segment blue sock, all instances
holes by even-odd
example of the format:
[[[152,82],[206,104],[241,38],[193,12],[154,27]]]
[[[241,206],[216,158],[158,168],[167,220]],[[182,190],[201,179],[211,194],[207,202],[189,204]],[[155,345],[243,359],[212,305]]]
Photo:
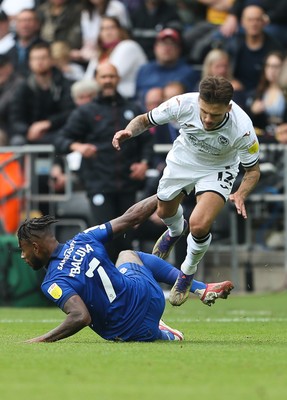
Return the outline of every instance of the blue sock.
[[[157,282],[164,283],[173,286],[179,274],[179,270],[172,265],[166,261],[155,256],[151,254],[141,252],[137,252],[138,255],[146,268],[147,268],[152,272],[153,276]],[[204,283],[199,281],[193,280],[192,285],[190,290],[193,294],[197,289],[204,289],[208,286]]]

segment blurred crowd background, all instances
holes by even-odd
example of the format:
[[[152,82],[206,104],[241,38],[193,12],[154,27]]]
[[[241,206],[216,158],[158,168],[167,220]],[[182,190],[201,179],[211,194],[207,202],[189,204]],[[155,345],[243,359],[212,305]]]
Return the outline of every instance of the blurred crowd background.
[[[73,191],[71,202],[59,203],[55,210],[56,216],[82,218],[87,225],[102,223],[119,215],[140,197],[154,194],[164,166],[165,154],[155,151],[155,144],[171,145],[179,133],[176,123],[154,128],[138,138],[125,144],[123,152],[118,153],[112,148],[111,141],[114,133],[125,126],[135,116],[151,109],[173,96],[189,91],[197,91],[200,79],[208,75],[221,75],[230,80],[234,87],[234,100],[251,116],[260,142],[265,144],[262,154],[262,178],[256,193],[282,194],[284,190],[283,152],[271,145],[287,143],[287,0],[268,1],[211,0],[1,0],[0,5],[0,146],[15,148],[24,145],[55,145],[55,157],[47,174],[41,177],[38,189],[40,193],[64,193],[67,178],[71,180]],[[15,199],[15,192],[24,185],[26,166],[13,160],[14,150],[9,153],[0,152],[0,208],[3,233],[15,233],[25,207],[21,198]],[[261,246],[282,247],[282,202],[273,202],[264,205],[263,213],[268,217],[259,223],[257,239]],[[144,226],[122,238],[110,250],[112,258],[120,250],[130,247],[147,239],[155,240],[165,227],[154,214]],[[34,211],[45,215],[49,210],[49,201],[39,204]],[[192,196],[184,204],[187,211],[194,203]],[[71,174],[67,174],[64,166],[67,161]],[[225,230],[226,218],[223,218],[221,231]]]

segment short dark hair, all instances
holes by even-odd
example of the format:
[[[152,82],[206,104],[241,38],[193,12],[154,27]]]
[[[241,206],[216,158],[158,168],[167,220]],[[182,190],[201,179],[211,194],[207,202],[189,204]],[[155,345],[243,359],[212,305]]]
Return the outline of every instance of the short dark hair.
[[[23,240],[27,241],[31,241],[33,237],[39,239],[47,235],[49,236],[54,235],[51,228],[51,224],[58,222],[55,218],[49,215],[44,216],[30,219],[30,220],[26,219],[20,226],[17,233],[18,240],[19,242]]]
[[[202,79],[199,85],[199,95],[200,99],[201,99],[207,103],[212,104],[221,104],[228,105],[232,99],[234,90],[232,84],[226,79],[222,77],[213,76],[209,76]]]
[[[32,45],[29,51],[29,53],[30,55],[31,51],[39,49],[47,49],[47,51],[48,51],[50,55],[51,53],[51,47],[49,43],[45,41],[39,40],[41,41],[39,41]]]

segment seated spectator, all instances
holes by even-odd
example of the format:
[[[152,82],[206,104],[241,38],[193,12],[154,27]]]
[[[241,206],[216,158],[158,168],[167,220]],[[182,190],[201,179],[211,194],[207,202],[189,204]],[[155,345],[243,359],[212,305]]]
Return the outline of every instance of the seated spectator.
[[[96,52],[96,45],[98,40],[101,22],[103,15],[117,17],[122,26],[129,30],[130,26],[130,20],[128,12],[126,8],[122,2],[118,0],[83,0],[83,8],[81,14],[81,25],[80,23],[82,34],[82,47],[79,49],[73,49],[71,55],[74,60],[80,62],[85,63],[89,62]]]
[[[287,111],[287,105],[283,90],[280,86],[279,80],[284,58],[283,54],[279,52],[270,52],[266,58],[260,80],[255,92],[249,99],[249,106],[247,111],[252,120],[261,141],[275,141],[275,136],[276,126],[282,124]]]
[[[233,0],[198,0],[198,2],[206,6],[206,12],[205,19],[186,29],[184,33],[184,41],[188,50],[188,61],[194,64],[202,64],[205,56],[212,49],[220,44],[217,44],[216,35],[220,26],[224,23]]]
[[[233,77],[231,63],[229,55],[225,50],[221,49],[211,49],[207,54],[204,60],[202,67],[202,71],[201,78],[205,78],[207,76],[221,76],[229,80],[232,84],[234,91],[233,100],[243,108],[245,108],[246,104],[246,96],[241,83]]]
[[[185,60],[182,56],[182,42],[180,33],[174,29],[167,28],[158,33],[154,48],[155,60],[150,61],[140,68],[137,76],[136,89],[137,97],[143,106],[145,96],[148,90],[153,87],[163,87],[169,82],[177,80],[183,83],[188,91],[192,91],[198,79],[198,73]]]
[[[80,24],[80,17],[82,8],[80,3],[72,0],[48,0],[36,8],[41,22],[40,35],[42,39],[49,43],[56,41],[66,41],[71,48],[80,48],[82,44],[82,36]]]
[[[7,55],[0,55],[0,127],[2,134],[3,139],[5,136],[5,143],[9,145],[9,139],[12,134],[9,118],[11,106],[13,99],[14,93],[17,87],[23,79],[15,73],[13,65]]]
[[[16,35],[15,40],[15,44],[7,53],[9,57],[10,57],[16,71],[24,77],[27,77],[30,72],[28,58],[29,60],[29,51],[34,44],[44,41],[39,37],[40,23],[36,11],[31,9],[25,9],[20,11],[15,18],[15,31]]]
[[[122,28],[117,18],[105,16],[102,19],[98,42],[97,49],[97,53],[90,61],[87,68],[85,76],[87,78],[92,78],[95,74],[97,66],[102,62],[107,60],[113,64],[117,69],[121,79],[118,88],[119,93],[124,97],[131,98],[135,97],[136,76],[140,67],[147,62],[147,58],[141,46],[135,41],[130,39],[129,35],[126,29]]]
[[[11,110],[10,114],[11,120],[11,128],[13,135],[10,142],[18,145],[26,143],[35,144],[52,144],[57,131],[63,125],[74,106],[70,93],[71,82],[64,78],[61,72],[54,68],[49,45],[45,43],[37,43],[31,49],[29,55],[29,63],[31,72],[27,80],[20,83],[15,92],[11,106]]]
[[[88,103],[92,101],[99,91],[99,86],[95,80],[81,80],[74,83],[71,87],[71,95],[74,102],[78,107]],[[49,183],[54,192],[59,193],[64,192],[66,183],[67,177],[64,170],[64,164],[62,158],[57,156],[51,170],[50,175]],[[73,174],[72,173],[73,185],[74,189],[77,188],[82,187],[78,174],[80,167],[82,157],[80,153],[75,151],[66,155],[69,168]]]
[[[99,91],[99,87],[97,83],[94,79],[88,80],[89,79],[85,79],[75,82],[71,87],[71,95],[76,106],[80,106],[84,104],[86,104],[93,100],[93,98],[97,95]]]
[[[162,29],[167,27],[181,29],[182,25],[180,18],[177,12],[177,8],[169,3],[165,0],[143,0],[141,6],[133,12],[131,13],[132,29],[132,36],[141,46],[144,49],[149,60],[153,60],[155,56],[154,51],[154,47],[157,35]]]
[[[274,51],[268,54],[265,60],[264,66],[258,86],[253,94],[249,99],[247,112],[251,118],[260,142],[271,143],[284,142],[284,126],[287,121],[287,106],[284,94],[284,90],[280,85],[280,74],[282,70],[283,62],[284,58],[282,53]],[[284,170],[284,157],[282,152],[278,151],[268,151],[268,145],[266,149],[261,151],[261,166],[262,174],[256,192],[262,193],[277,194],[283,191],[283,184],[284,178],[281,171]],[[256,237],[256,241],[264,245],[268,230],[276,228],[282,215],[282,204],[279,202],[273,202],[266,205],[269,217],[267,219],[263,219],[257,228]]]
[[[230,55],[233,65],[233,75],[241,84],[247,95],[254,91],[258,85],[260,76],[266,55],[271,51],[277,50],[282,51],[284,50],[281,44],[267,34],[264,30],[266,23],[265,16],[263,8],[256,5],[251,5],[244,8],[242,16],[241,24],[244,31],[233,36],[226,44],[226,49]]]
[[[10,30],[10,22],[8,17],[5,12],[0,9],[0,54],[4,54],[10,50],[13,46],[15,43],[14,35],[13,34]]]
[[[287,28],[286,24],[287,16],[287,4],[286,0],[276,0],[276,3],[272,0],[258,0],[253,2],[254,4],[259,5],[263,8],[265,12],[264,16],[266,23],[264,30],[271,36],[275,38],[281,45],[286,47],[287,43]],[[220,32],[223,36],[227,38],[231,37],[240,30],[240,22],[243,10],[250,2],[246,0],[235,0],[229,11],[227,17],[225,21],[220,28]]]
[[[54,64],[63,74],[65,78],[72,81],[76,81],[81,80],[84,76],[85,71],[83,67],[77,63],[71,61],[70,53],[71,49],[68,43],[64,41],[56,41],[51,44],[51,53]]]

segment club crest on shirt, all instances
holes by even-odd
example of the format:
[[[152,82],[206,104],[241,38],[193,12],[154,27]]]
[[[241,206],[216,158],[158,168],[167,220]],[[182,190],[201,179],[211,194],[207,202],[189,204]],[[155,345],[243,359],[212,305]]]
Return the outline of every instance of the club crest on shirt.
[[[221,135],[218,137],[218,141],[221,145],[226,146],[229,144],[229,140],[225,137]]]
[[[54,283],[48,288],[48,292],[51,296],[52,297],[57,300],[58,299],[62,296],[62,289],[55,283]]]

